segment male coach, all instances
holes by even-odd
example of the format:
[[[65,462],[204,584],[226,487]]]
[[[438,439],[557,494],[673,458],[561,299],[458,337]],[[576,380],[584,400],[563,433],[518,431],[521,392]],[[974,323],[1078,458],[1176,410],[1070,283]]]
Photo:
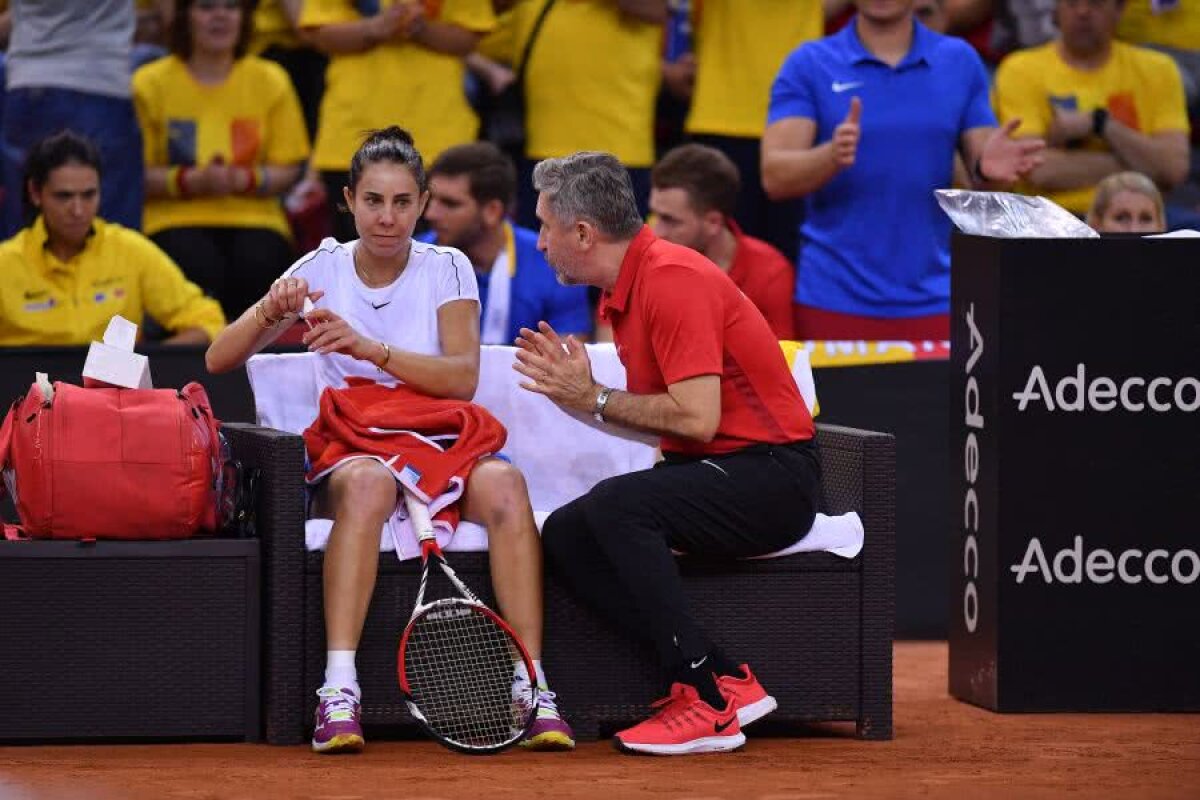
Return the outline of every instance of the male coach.
[[[598,420],[659,435],[665,460],[654,468],[610,478],[549,516],[542,530],[547,558],[585,602],[606,614],[632,636],[651,639],[671,679],[669,694],[649,719],[615,735],[616,746],[625,751],[665,754],[729,751],[745,743],[741,727],[774,710],[775,704],[746,665],[731,660],[709,640],[689,612],[672,550],[730,558],[767,554],[796,542],[812,525],[819,474],[813,423],[774,335],[760,312],[717,265],[691,249],[661,240],[641,222],[629,177],[620,162],[608,153],[584,152],[539,163],[534,172],[542,252],[562,283],[594,285],[602,290],[601,311],[611,324],[619,357],[626,368],[628,390],[618,391],[595,382],[585,348],[573,337],[562,339],[548,323],[520,331],[515,368],[529,380],[521,385],[573,411],[593,413]]]

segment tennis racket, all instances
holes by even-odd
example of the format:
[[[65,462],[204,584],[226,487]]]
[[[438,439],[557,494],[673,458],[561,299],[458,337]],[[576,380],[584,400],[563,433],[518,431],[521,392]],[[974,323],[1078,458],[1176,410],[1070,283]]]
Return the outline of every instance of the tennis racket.
[[[448,748],[468,754],[496,753],[522,740],[535,720],[537,711],[536,677],[532,660],[512,628],[463,584],[449,565],[436,540],[427,505],[405,489],[405,503],[422,548],[422,573],[414,610],[401,638],[398,656],[399,680],[409,711],[431,737]],[[433,562],[437,564],[459,596],[424,602]],[[518,689],[513,680],[520,663],[529,677]]]

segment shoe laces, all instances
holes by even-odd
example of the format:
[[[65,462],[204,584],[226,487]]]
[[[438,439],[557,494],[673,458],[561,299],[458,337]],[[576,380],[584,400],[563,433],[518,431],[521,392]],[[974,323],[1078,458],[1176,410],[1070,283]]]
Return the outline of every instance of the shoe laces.
[[[547,718],[560,719],[561,717],[556,702],[556,693],[550,690],[538,687],[538,718]]]
[[[339,689],[323,688],[317,691],[321,698],[323,722],[331,722],[352,721],[357,700],[351,695]]]
[[[653,717],[669,727],[677,720],[691,715],[693,707],[699,696],[692,687],[679,683],[672,685],[669,696],[654,701],[650,707],[657,710]]]

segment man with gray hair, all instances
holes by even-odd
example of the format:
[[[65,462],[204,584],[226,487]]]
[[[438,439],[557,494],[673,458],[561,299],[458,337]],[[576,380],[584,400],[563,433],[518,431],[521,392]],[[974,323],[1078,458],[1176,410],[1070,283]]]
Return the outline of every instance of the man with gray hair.
[[[735,750],[746,742],[741,729],[777,707],[747,666],[729,658],[707,638],[688,609],[673,551],[732,558],[761,555],[789,546],[810,530],[820,473],[811,415],[800,395],[779,345],[762,314],[719,267],[696,251],[661,240],[640,221],[629,176],[614,155],[586,152],[540,162],[533,173],[541,231],[538,244],[561,282],[601,288],[601,313],[612,325],[618,355],[627,370],[626,391],[596,383],[585,347],[573,337],[561,338],[548,323],[520,331],[515,369],[527,379],[522,388],[545,395],[566,410],[593,414],[596,420],[660,436],[664,459],[656,468],[612,477],[549,516],[542,530],[547,558],[579,596],[629,634],[653,643],[670,678],[668,696],[649,719],[615,735],[617,748],[633,753],[678,754]]]

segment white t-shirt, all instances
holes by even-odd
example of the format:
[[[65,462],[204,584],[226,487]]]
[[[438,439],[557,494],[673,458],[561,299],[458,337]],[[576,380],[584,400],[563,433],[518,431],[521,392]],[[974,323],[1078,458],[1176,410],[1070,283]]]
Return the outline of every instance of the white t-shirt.
[[[396,280],[387,286],[372,289],[362,282],[354,266],[353,253],[358,241],[343,243],[326,237],[317,249],[299,259],[284,273],[284,277],[305,278],[311,291],[322,290],[326,294],[314,303],[316,308],[327,308],[345,319],[360,335],[387,343],[393,348],[424,355],[441,355],[437,309],[446,303],[457,300],[473,300],[478,306],[479,294],[474,270],[468,258],[457,249],[412,241],[408,263]],[[386,384],[396,384],[397,380],[371,363],[340,354],[320,357],[318,371],[323,386],[343,387],[348,376],[360,376]]]

